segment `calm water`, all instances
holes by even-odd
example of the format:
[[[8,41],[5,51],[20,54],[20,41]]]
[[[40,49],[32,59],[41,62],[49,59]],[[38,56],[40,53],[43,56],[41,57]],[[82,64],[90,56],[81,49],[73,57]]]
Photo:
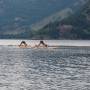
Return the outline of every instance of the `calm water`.
[[[44,40],[45,43],[49,45],[54,45],[67,46],[90,46],[90,40]],[[0,45],[19,45],[20,44],[22,40],[15,40],[5,39],[7,40],[3,39],[0,39]],[[36,44],[37,44],[41,41],[39,40],[23,40],[26,41],[27,44],[33,46]]]
[[[68,47],[56,49],[22,49],[16,48],[9,46],[0,46],[0,90],[90,90],[90,48],[68,48]]]

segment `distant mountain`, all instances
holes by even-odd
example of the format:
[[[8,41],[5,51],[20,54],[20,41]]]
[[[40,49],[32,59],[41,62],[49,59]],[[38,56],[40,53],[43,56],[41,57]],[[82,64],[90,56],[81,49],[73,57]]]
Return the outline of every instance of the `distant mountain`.
[[[0,0],[0,38],[31,38],[33,34],[32,35],[33,29],[37,30],[35,29],[40,29],[42,28],[48,24],[53,21],[53,22],[57,20],[54,20],[62,17],[63,18],[65,17],[66,18],[69,14],[74,13],[76,11],[85,4],[88,0]],[[67,15],[64,15],[64,17],[63,16],[63,14],[65,14]],[[64,13],[62,14],[60,13]]]
[[[67,8],[62,10],[61,11],[54,14],[50,16],[45,18],[41,21],[31,26],[31,29],[34,30],[38,30],[42,28],[52,22],[64,20],[62,19],[66,18],[72,14],[73,14],[73,12],[71,8]]]
[[[79,10],[74,13],[72,13],[67,17],[61,20],[55,20],[54,22],[50,22],[50,23],[46,25],[42,28],[36,31],[36,33],[34,30],[35,35],[34,33],[34,38],[38,38],[51,39],[90,39],[90,1],[89,1],[84,5],[79,9]]]

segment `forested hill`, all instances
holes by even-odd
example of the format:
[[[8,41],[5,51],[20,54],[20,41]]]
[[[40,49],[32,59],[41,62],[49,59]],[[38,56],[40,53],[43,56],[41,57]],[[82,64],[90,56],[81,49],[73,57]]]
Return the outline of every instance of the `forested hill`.
[[[21,38],[26,39],[42,39],[40,38],[47,39],[89,39],[89,23],[90,19],[89,14],[89,9],[90,3],[84,4],[89,0],[0,0],[0,39],[4,38],[7,39],[7,38],[14,39],[12,38],[16,39],[17,37],[17,39]]]
[[[35,35],[34,33],[34,38],[38,38],[51,39],[90,39],[90,1],[87,2],[89,3],[86,3],[82,8],[75,13],[71,15],[67,18],[64,19],[60,21],[58,20],[54,22],[52,22],[45,26],[41,29],[36,31]]]
[[[0,0],[0,38],[27,38],[25,37],[30,38],[31,35],[27,33],[29,31],[30,34],[32,23],[34,26],[34,24],[39,22],[43,20],[43,19],[49,17],[47,16],[51,16],[56,13],[61,11],[62,10],[66,8],[74,8],[75,10],[82,6],[87,0]]]

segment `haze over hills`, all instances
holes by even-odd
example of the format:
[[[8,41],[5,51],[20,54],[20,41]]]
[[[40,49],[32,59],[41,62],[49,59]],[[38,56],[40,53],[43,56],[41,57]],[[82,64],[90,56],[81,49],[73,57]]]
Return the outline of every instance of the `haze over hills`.
[[[57,20],[55,19],[60,19],[65,17],[65,18],[69,15],[73,13],[79,9],[84,5],[87,0],[0,0],[0,38],[32,38],[32,33],[31,33],[35,28],[38,29],[42,28],[48,24],[49,24],[49,22],[53,21],[53,22]],[[40,24],[41,22],[42,24],[42,25]]]
[[[90,1],[88,1],[81,9],[74,13],[73,13],[66,18],[65,18],[61,20],[57,20],[59,19],[55,20],[57,21],[51,22],[42,28],[37,31],[36,32],[34,36],[37,38],[39,38],[43,37],[45,39],[49,39],[47,38],[52,39],[90,39]]]

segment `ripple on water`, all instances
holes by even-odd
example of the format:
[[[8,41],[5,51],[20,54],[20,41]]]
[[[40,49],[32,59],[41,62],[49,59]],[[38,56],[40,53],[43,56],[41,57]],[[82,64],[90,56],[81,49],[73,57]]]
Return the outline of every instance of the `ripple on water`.
[[[72,48],[48,49],[25,49],[2,47],[2,48],[0,47],[1,51],[0,49],[0,90],[89,90],[90,88],[90,53],[90,49],[82,48]]]

